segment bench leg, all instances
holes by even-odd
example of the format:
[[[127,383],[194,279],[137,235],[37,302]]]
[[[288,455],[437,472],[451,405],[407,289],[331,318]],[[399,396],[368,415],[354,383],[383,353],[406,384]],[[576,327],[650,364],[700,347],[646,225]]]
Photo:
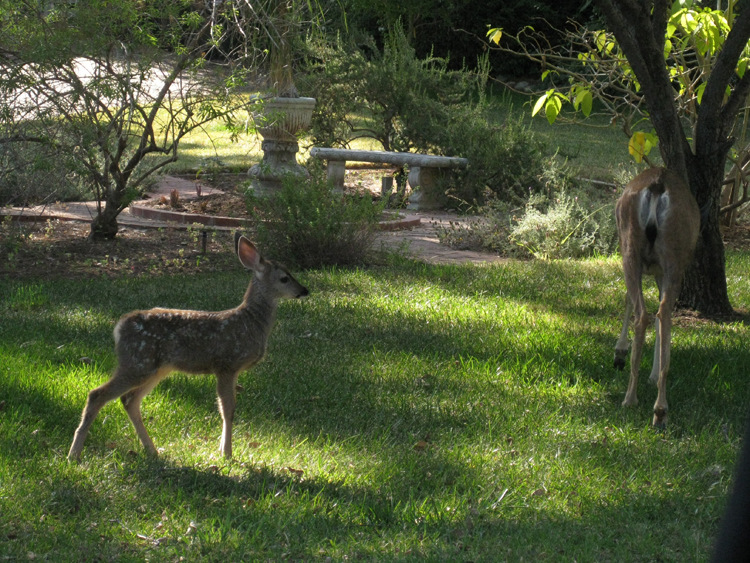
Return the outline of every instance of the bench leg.
[[[328,181],[332,183],[334,192],[342,193],[344,190],[344,182],[346,165],[346,161],[334,161],[328,160],[327,175]]]
[[[433,189],[438,183],[442,170],[437,168],[419,167],[413,167],[409,169],[408,179],[408,183],[411,189],[408,208],[418,210],[433,209],[437,207],[435,202],[426,193]]]

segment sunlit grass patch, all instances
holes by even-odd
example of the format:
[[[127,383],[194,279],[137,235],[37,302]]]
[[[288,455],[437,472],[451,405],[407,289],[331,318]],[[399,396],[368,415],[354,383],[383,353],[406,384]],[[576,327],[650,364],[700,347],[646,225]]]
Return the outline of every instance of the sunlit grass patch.
[[[236,306],[248,280],[243,272],[71,281],[0,282],[0,529],[8,556],[76,560],[94,552],[107,559],[274,559],[361,558],[631,560],[706,560],[729,488],[750,396],[745,381],[750,359],[746,324],[677,321],[669,382],[670,422],[664,433],[649,427],[655,389],[646,382],[651,350],[645,352],[639,407],[621,408],[628,376],[612,369],[612,351],[619,329],[624,289],[618,260],[603,260],[506,263],[488,266],[432,266],[401,260],[370,268],[310,270],[298,277],[312,292],[307,300],[282,304],[265,361],[241,377],[234,431],[235,458],[228,463],[217,453],[221,431],[213,377],[176,374],[159,385],[144,402],[144,421],[161,453],[159,460],[148,460],[117,400],[103,408],[85,445],[80,466],[64,461],[88,391],[106,379],[114,366],[111,327],[122,312],[154,305],[214,309]],[[747,284],[739,283],[747,260],[744,253],[729,253],[728,275],[733,303],[741,308],[749,299]]]

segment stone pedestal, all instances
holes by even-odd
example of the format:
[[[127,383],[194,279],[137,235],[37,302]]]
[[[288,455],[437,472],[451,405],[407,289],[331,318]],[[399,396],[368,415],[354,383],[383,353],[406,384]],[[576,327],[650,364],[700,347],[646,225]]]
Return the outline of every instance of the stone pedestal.
[[[273,98],[265,102],[263,114],[259,119],[263,125],[257,128],[264,139],[261,146],[264,154],[261,162],[250,169],[248,173],[251,177],[252,188],[260,195],[271,195],[281,189],[283,178],[289,175],[307,177],[308,171],[297,163],[296,156],[299,149],[297,134],[308,129],[316,102],[314,98],[299,97],[297,98]]]

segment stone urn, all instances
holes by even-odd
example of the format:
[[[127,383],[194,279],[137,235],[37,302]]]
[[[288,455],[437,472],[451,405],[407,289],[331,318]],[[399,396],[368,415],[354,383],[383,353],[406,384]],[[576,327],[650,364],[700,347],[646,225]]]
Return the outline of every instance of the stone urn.
[[[288,175],[308,176],[308,171],[297,163],[296,156],[299,150],[297,135],[309,127],[316,102],[315,98],[303,97],[277,97],[266,100],[263,107],[263,114],[259,118],[260,125],[258,130],[263,138],[262,145],[263,157],[260,163],[252,167],[248,173],[251,177],[251,185],[258,195],[271,195],[281,189],[283,178]]]

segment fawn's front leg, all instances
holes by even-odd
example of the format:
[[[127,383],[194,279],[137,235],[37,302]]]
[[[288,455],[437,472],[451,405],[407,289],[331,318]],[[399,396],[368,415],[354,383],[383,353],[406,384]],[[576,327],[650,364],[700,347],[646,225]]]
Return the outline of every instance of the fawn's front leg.
[[[236,386],[239,372],[235,373],[227,373],[217,374],[217,392],[220,412],[222,416],[223,423],[220,450],[226,459],[232,458],[232,429],[233,421],[236,405]]]

